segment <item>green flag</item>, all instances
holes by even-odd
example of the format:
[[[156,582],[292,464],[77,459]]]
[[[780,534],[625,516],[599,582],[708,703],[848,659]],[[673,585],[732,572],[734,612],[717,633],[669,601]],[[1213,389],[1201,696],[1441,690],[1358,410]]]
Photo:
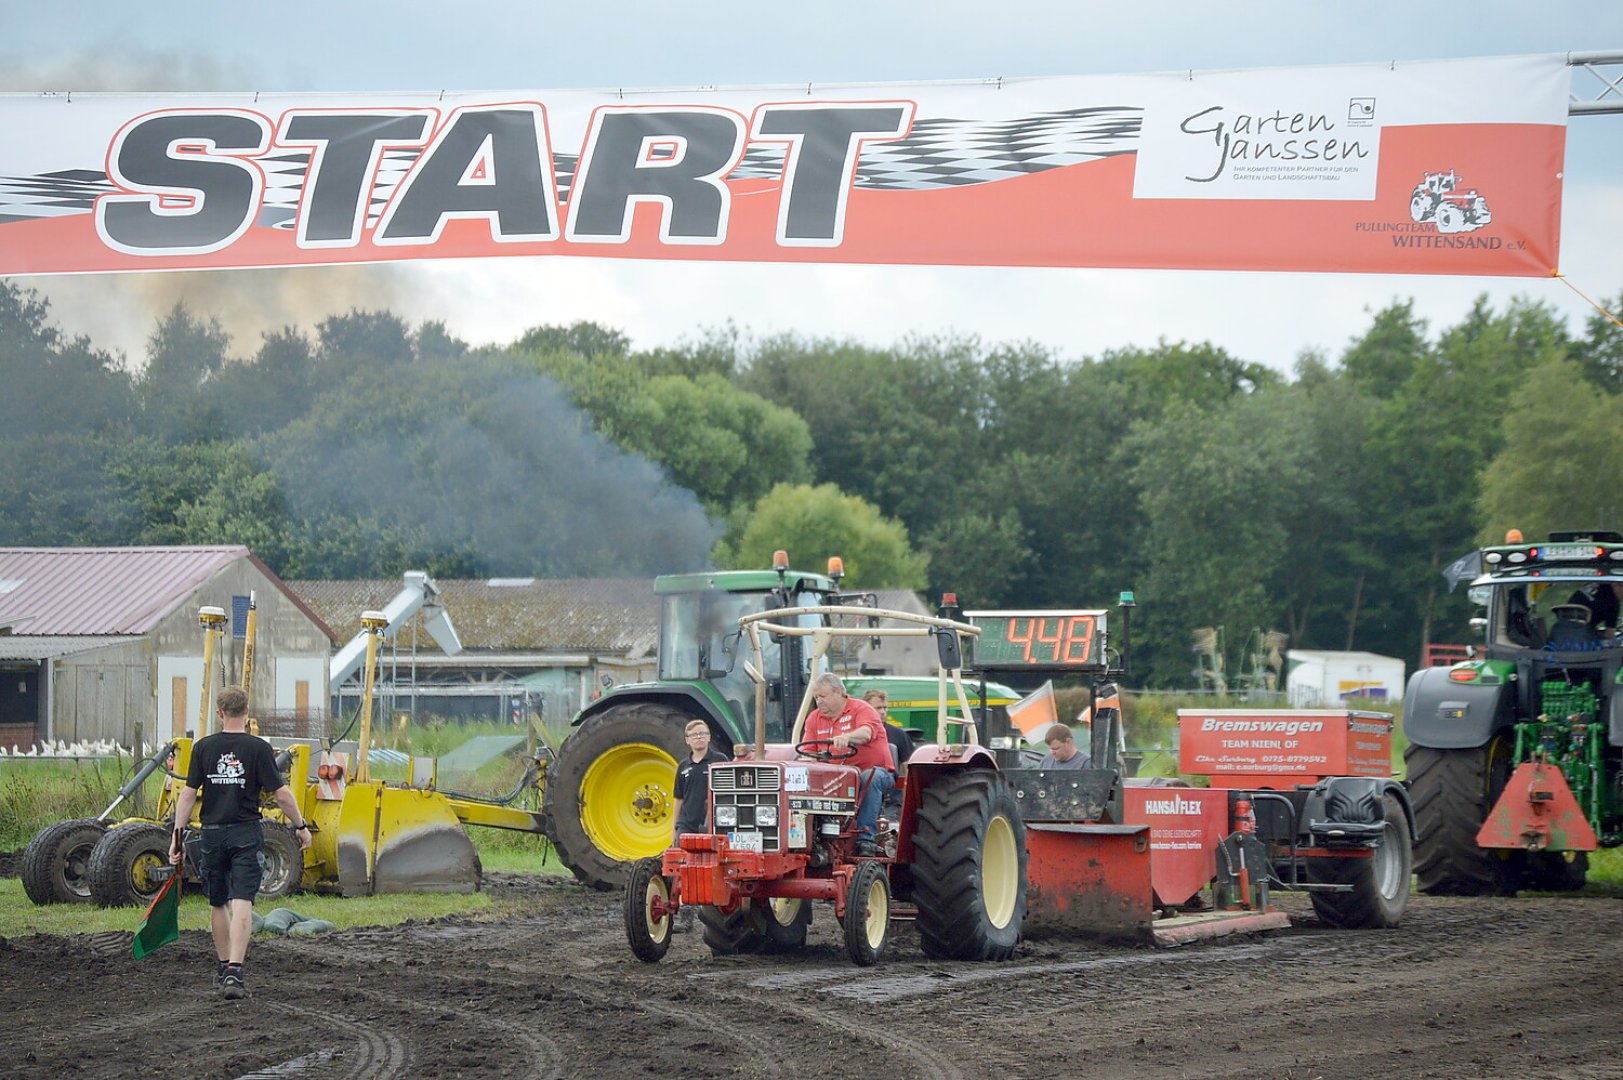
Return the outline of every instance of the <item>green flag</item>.
[[[178,914],[181,886],[182,867],[175,867],[173,874],[154,898],[134,936],[132,951],[134,958],[142,958],[179,938]]]

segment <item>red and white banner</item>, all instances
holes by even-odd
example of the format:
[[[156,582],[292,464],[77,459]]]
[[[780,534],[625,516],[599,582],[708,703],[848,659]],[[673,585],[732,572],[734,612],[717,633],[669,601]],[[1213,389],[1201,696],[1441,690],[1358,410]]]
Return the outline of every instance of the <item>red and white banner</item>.
[[[511,255],[573,255],[742,261],[1180,268],[1548,276],[1556,267],[1569,70],[1560,55],[1292,69],[1000,80],[973,83],[618,92],[544,91],[495,94],[0,95],[0,275],[303,265]]]

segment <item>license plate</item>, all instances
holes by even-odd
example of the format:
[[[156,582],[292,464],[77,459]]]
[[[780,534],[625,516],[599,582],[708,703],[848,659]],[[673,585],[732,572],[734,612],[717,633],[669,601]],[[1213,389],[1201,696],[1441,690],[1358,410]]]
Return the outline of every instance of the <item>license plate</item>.
[[[736,831],[728,834],[729,846],[734,849],[755,852],[763,852],[763,834],[759,831]]]
[[[1592,558],[1594,554],[1594,545],[1588,544],[1558,544],[1546,546],[1543,552],[1543,559],[1548,560],[1571,560]]]

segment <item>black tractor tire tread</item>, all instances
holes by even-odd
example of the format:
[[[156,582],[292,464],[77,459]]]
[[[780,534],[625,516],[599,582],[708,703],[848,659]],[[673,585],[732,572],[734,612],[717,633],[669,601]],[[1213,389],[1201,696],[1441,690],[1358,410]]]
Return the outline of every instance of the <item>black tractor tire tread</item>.
[[[863,861],[858,864],[850,879],[842,924],[843,936],[848,956],[859,966],[871,966],[881,958],[889,941],[891,931],[890,916],[890,891],[886,864],[876,861]],[[874,885],[880,882],[884,882],[885,923],[877,945],[869,941],[867,931],[868,901]]]
[[[796,951],[805,947],[812,914],[812,903],[802,899],[790,923],[779,923],[770,906],[770,900],[762,900],[751,908],[762,942],[758,952],[765,954],[776,954]]]
[[[611,706],[588,719],[564,742],[555,761],[547,769],[543,798],[543,813],[550,832],[550,838],[561,862],[582,882],[601,891],[623,889],[629,879],[632,862],[611,858],[594,844],[581,821],[579,795],[581,783],[594,761],[605,751],[628,740],[604,732],[611,729],[617,734],[635,724],[646,736],[658,731],[665,735],[658,741],[678,762],[685,751],[681,728],[694,717],[681,709],[659,702],[629,702]]]
[[[1376,851],[1371,858],[1311,858],[1307,860],[1308,879],[1313,883],[1352,885],[1351,891],[1324,892],[1315,891],[1310,894],[1312,905],[1321,922],[1338,929],[1386,929],[1398,925],[1406,905],[1413,865],[1410,831],[1407,817],[1395,796],[1387,794],[1381,802],[1389,827],[1382,845],[1395,845],[1395,850]],[[1400,858],[1398,894],[1390,896],[1382,895],[1375,870],[1376,859]]]
[[[87,867],[89,855],[106,831],[106,826],[92,817],[57,822],[47,826],[35,835],[25,849],[21,867],[21,876],[26,895],[35,905],[90,902],[89,893],[81,895],[70,886],[66,873],[70,859],[76,858]]]
[[[711,905],[699,905],[698,919],[703,929],[703,941],[714,957],[757,954],[763,950],[766,940],[757,927],[757,922],[747,902],[741,902],[731,912],[725,912]]]
[[[94,849],[88,867],[88,876],[92,899],[101,907],[118,907],[141,906],[150,902],[157,893],[157,887],[145,892],[138,887],[131,874],[136,860],[149,853],[161,853],[163,861],[167,863],[171,832],[165,825],[146,821],[130,821],[110,829]]]
[[[266,901],[279,900],[298,891],[303,880],[304,855],[294,831],[282,822],[266,820],[263,824],[263,864],[265,872],[256,899]]]
[[[1420,891],[1430,895],[1512,895],[1516,890],[1517,867],[1515,861],[1478,846],[1475,838],[1499,792],[1489,790],[1486,774],[1494,743],[1482,747],[1448,750],[1410,745],[1405,752],[1406,772],[1419,835],[1416,839],[1414,867]]]
[[[923,952],[932,958],[976,961],[1009,959],[1017,946],[1027,904],[1025,830],[1013,792],[1005,778],[985,769],[939,775],[923,793],[914,840],[913,886],[911,896],[918,909],[917,923]],[[980,868],[986,825],[1000,813],[1010,821],[1019,855],[1017,903],[1008,927],[994,927],[986,915]]]

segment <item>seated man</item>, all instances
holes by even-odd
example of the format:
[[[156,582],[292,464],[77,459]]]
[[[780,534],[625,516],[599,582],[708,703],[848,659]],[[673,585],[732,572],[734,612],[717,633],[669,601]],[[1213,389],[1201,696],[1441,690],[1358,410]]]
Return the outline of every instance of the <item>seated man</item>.
[[[1091,761],[1088,754],[1080,750],[1075,741],[1071,728],[1064,724],[1055,723],[1048,730],[1044,737],[1050,751],[1038,764],[1038,769],[1084,769],[1090,767]]]
[[[905,775],[906,763],[911,756],[914,748],[909,733],[888,720],[888,696],[887,691],[872,687],[863,693],[863,700],[872,706],[884,725],[885,733],[890,744],[892,759],[898,780]],[[885,800],[884,809],[887,813],[893,813],[900,810],[900,790],[895,788]]]
[[[1554,611],[1558,619],[1562,617],[1559,608],[1571,605],[1582,605],[1589,613],[1587,624],[1595,636],[1615,636],[1619,628],[1620,610],[1623,606],[1623,582],[1596,581],[1582,586],[1570,596],[1565,605],[1559,605]]]
[[[858,856],[876,857],[882,854],[874,839],[881,804],[895,785],[894,766],[888,741],[877,713],[866,702],[848,697],[842,679],[837,674],[826,672],[813,679],[812,692],[817,708],[807,716],[803,737],[807,741],[829,740],[836,751],[854,746],[856,755],[843,761],[860,769],[860,796],[856,819]]]

